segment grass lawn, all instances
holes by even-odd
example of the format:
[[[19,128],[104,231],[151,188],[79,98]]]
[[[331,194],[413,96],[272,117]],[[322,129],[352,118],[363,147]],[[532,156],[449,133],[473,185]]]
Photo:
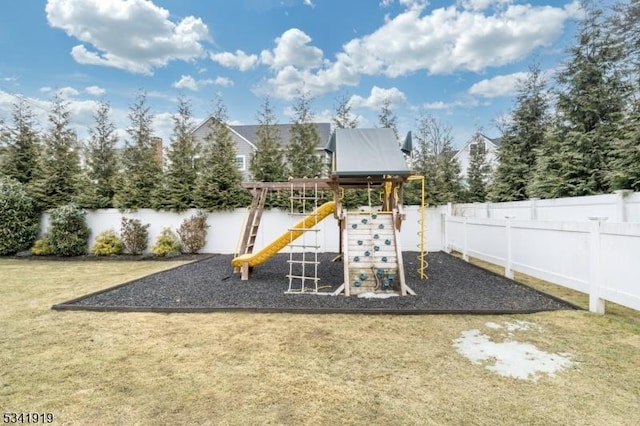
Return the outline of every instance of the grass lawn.
[[[608,305],[609,314],[601,316],[582,311],[549,312],[531,315],[486,316],[445,315],[410,316],[316,315],[231,313],[198,314],[105,313],[50,310],[52,305],[178,264],[174,262],[45,261],[0,259],[0,294],[3,304],[0,310],[0,409],[4,412],[54,412],[56,424],[248,424],[515,425],[636,425],[640,416],[640,314]],[[549,353],[570,353],[574,366],[553,376],[543,376],[536,382],[500,376],[460,355],[451,343],[467,330],[476,329],[491,335],[485,323],[524,320],[537,325],[526,333],[516,333],[511,338],[528,342]],[[548,292],[560,291],[552,286],[545,287]]]

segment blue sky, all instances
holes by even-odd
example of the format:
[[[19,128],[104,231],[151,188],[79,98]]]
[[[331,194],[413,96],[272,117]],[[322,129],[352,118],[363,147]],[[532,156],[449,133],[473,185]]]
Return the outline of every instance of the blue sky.
[[[183,92],[191,101],[196,122],[209,115],[216,92],[222,94],[232,123],[252,124],[265,95],[269,94],[281,124],[289,122],[293,95],[300,89],[311,91],[316,121],[330,121],[338,98],[348,96],[361,127],[375,127],[382,102],[388,97],[399,120],[400,133],[415,129],[415,121],[421,109],[451,126],[456,147],[463,145],[478,128],[491,137],[500,135],[494,121],[509,114],[519,78],[523,78],[531,61],[538,60],[549,79],[565,57],[566,48],[574,43],[575,21],[580,15],[577,1],[525,0],[469,0],[447,1],[393,0],[214,0],[33,0],[3,2],[0,22],[0,118],[10,122],[11,109],[17,95],[27,98],[45,129],[49,99],[57,89],[69,100],[73,125],[84,139],[98,99],[110,101],[116,126],[126,128],[128,108],[139,89],[146,90],[154,119],[154,131],[168,142],[177,94]]]

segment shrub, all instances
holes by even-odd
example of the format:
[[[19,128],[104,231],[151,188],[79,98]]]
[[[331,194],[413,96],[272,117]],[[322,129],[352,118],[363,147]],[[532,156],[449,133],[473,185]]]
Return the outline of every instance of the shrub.
[[[112,230],[101,232],[96,238],[95,244],[91,247],[91,253],[98,256],[106,256],[118,254],[122,253],[124,247],[122,242],[118,236],[117,236],[116,232]]]
[[[138,254],[142,254],[148,245],[148,232],[149,224],[143,225],[138,219],[128,219],[123,217],[121,224],[121,237],[125,250],[129,253],[137,255]]]
[[[203,211],[184,220],[177,231],[183,246],[183,251],[186,253],[195,253],[205,246],[206,242],[207,230],[209,226],[207,223],[207,215]]]
[[[50,228],[48,232],[48,238],[52,254],[59,256],[77,256],[86,254],[90,232],[85,219],[86,214],[84,210],[73,204],[69,204],[58,207],[51,211],[50,216]]]
[[[34,200],[26,191],[22,183],[6,177],[0,178],[0,255],[13,254],[28,249],[36,238],[39,230],[40,216]]]
[[[170,253],[175,252],[179,253],[181,249],[181,245],[178,239],[172,231],[168,228],[164,228],[158,236],[156,243],[152,249],[152,253],[156,256],[163,257]]]
[[[40,238],[40,239],[36,240],[33,246],[30,250],[32,254],[39,256],[45,256],[53,254],[49,242],[47,233]]]

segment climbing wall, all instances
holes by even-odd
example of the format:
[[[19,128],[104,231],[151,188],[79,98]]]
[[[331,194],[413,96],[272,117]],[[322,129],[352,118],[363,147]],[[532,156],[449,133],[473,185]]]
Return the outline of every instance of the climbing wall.
[[[356,295],[362,293],[382,293],[393,292],[405,294],[404,287],[404,274],[402,268],[401,252],[398,246],[397,232],[394,228],[394,220],[391,212],[373,212],[369,213],[355,212],[348,212],[346,220],[346,229],[343,235],[346,241],[345,250],[346,259],[345,266],[345,291],[345,295]]]

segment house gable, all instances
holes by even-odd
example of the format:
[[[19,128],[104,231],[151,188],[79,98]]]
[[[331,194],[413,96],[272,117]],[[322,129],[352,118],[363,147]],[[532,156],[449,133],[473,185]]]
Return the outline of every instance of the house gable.
[[[501,143],[501,138],[490,138],[482,134],[476,134],[452,157],[459,162],[461,170],[461,176],[464,182],[467,175],[472,153],[476,149],[483,149],[486,155],[487,161],[493,169],[496,167],[497,161],[497,155],[499,147]],[[481,143],[480,148],[478,148],[478,143]]]

